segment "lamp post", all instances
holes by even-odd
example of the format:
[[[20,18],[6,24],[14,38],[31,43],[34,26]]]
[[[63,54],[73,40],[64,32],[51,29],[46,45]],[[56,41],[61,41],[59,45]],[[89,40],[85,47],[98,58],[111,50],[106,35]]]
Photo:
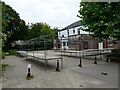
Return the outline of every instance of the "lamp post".
[[[82,49],[82,48],[83,36],[81,36],[81,51]],[[84,56],[84,49],[83,51],[83,58]]]
[[[97,64],[97,59],[95,54],[95,59],[94,64]]]
[[[82,63],[81,58],[80,56],[80,64],[77,66],[82,67]]]
[[[59,66],[59,60],[57,60],[57,66],[56,71],[60,71]]]

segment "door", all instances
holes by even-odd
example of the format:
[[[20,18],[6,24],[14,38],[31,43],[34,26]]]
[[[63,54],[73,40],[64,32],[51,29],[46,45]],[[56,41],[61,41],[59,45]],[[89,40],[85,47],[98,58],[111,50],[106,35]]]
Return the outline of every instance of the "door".
[[[94,49],[94,40],[90,40],[90,49]]]
[[[84,41],[84,49],[88,49],[88,41]]]

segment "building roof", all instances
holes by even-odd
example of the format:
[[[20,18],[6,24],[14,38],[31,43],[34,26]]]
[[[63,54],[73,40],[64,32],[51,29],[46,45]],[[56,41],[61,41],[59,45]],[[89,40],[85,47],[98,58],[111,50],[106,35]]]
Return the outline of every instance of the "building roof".
[[[66,30],[69,29],[83,25],[80,23],[80,19],[79,21],[77,21],[69,25],[61,30],[60,31]]]

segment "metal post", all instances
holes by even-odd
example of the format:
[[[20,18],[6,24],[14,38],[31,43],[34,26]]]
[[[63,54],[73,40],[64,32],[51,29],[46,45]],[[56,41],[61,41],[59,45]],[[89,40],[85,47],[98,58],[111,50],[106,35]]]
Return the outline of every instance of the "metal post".
[[[107,62],[111,63],[110,62],[110,60],[107,56],[106,61]]]
[[[100,50],[100,59],[102,59],[101,48]]]
[[[34,58],[34,41],[33,43],[33,60]]]
[[[82,67],[82,63],[81,58],[80,56],[80,62],[79,67]]]
[[[60,37],[60,41],[61,49],[61,58],[63,54],[62,51],[62,37]]]
[[[47,72],[48,61],[49,60],[45,59],[45,66]]]
[[[56,71],[60,71],[59,66],[59,60],[57,60],[57,66]]]
[[[108,58],[106,58],[106,62],[108,62]]]
[[[37,44],[37,49],[38,47],[37,52],[38,54],[39,48],[39,44]]]
[[[30,77],[31,76],[30,69],[29,67],[28,70],[27,76]]]
[[[19,46],[21,47],[20,48],[22,52],[22,61],[23,59],[23,44]]]
[[[29,42],[27,46],[28,47],[27,51],[29,51]]]
[[[15,48],[17,51],[18,54],[19,49],[18,43],[17,45],[16,43]],[[16,55],[18,56],[20,55]]]
[[[97,59],[95,54],[95,59],[94,64],[97,64]]]
[[[26,47],[25,52],[26,50],[26,60],[27,58],[27,49],[28,49],[27,45],[25,45]]]
[[[47,64],[46,53],[46,47],[45,43],[46,45],[45,41],[45,37],[44,40],[44,50],[45,62],[45,67],[47,72]]]
[[[17,46],[17,51],[19,51],[19,47],[17,43],[16,48]]]
[[[28,64],[28,70],[27,77],[30,77],[31,75],[30,68],[31,70],[31,64]]]
[[[45,46],[46,42],[45,44],[45,38],[44,41],[44,49],[45,61],[46,59],[46,44]]]
[[[79,56],[81,56],[80,53],[81,49],[80,51],[80,41],[78,41],[79,43]]]
[[[82,43],[84,43],[83,37],[81,37],[81,51],[82,51],[82,47],[83,46]],[[84,57],[84,49],[83,49],[83,57]],[[84,48],[84,47],[83,47]]]
[[[75,44],[76,48],[76,58],[77,56],[77,40]]]
[[[84,49],[83,51],[83,58],[84,56]]]
[[[61,67],[63,70],[63,58],[61,58]]]

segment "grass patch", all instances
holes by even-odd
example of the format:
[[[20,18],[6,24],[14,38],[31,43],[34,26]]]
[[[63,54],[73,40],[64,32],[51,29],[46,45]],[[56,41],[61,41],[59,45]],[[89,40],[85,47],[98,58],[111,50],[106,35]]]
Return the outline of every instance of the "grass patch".
[[[33,75],[29,76],[26,76],[26,79],[29,80],[33,78]]]
[[[8,50],[10,51],[6,52],[5,56],[18,56],[22,54],[18,53],[17,54],[17,50]]]
[[[10,66],[7,64],[0,64],[0,77],[3,77],[4,75],[4,74],[6,67]]]
[[[10,65],[7,64],[0,64],[1,65],[2,65],[2,68],[5,68]]]
[[[6,58],[5,57],[5,52],[2,52],[2,59]]]
[[[4,69],[3,70],[10,65],[6,64],[0,64],[0,68]]]

